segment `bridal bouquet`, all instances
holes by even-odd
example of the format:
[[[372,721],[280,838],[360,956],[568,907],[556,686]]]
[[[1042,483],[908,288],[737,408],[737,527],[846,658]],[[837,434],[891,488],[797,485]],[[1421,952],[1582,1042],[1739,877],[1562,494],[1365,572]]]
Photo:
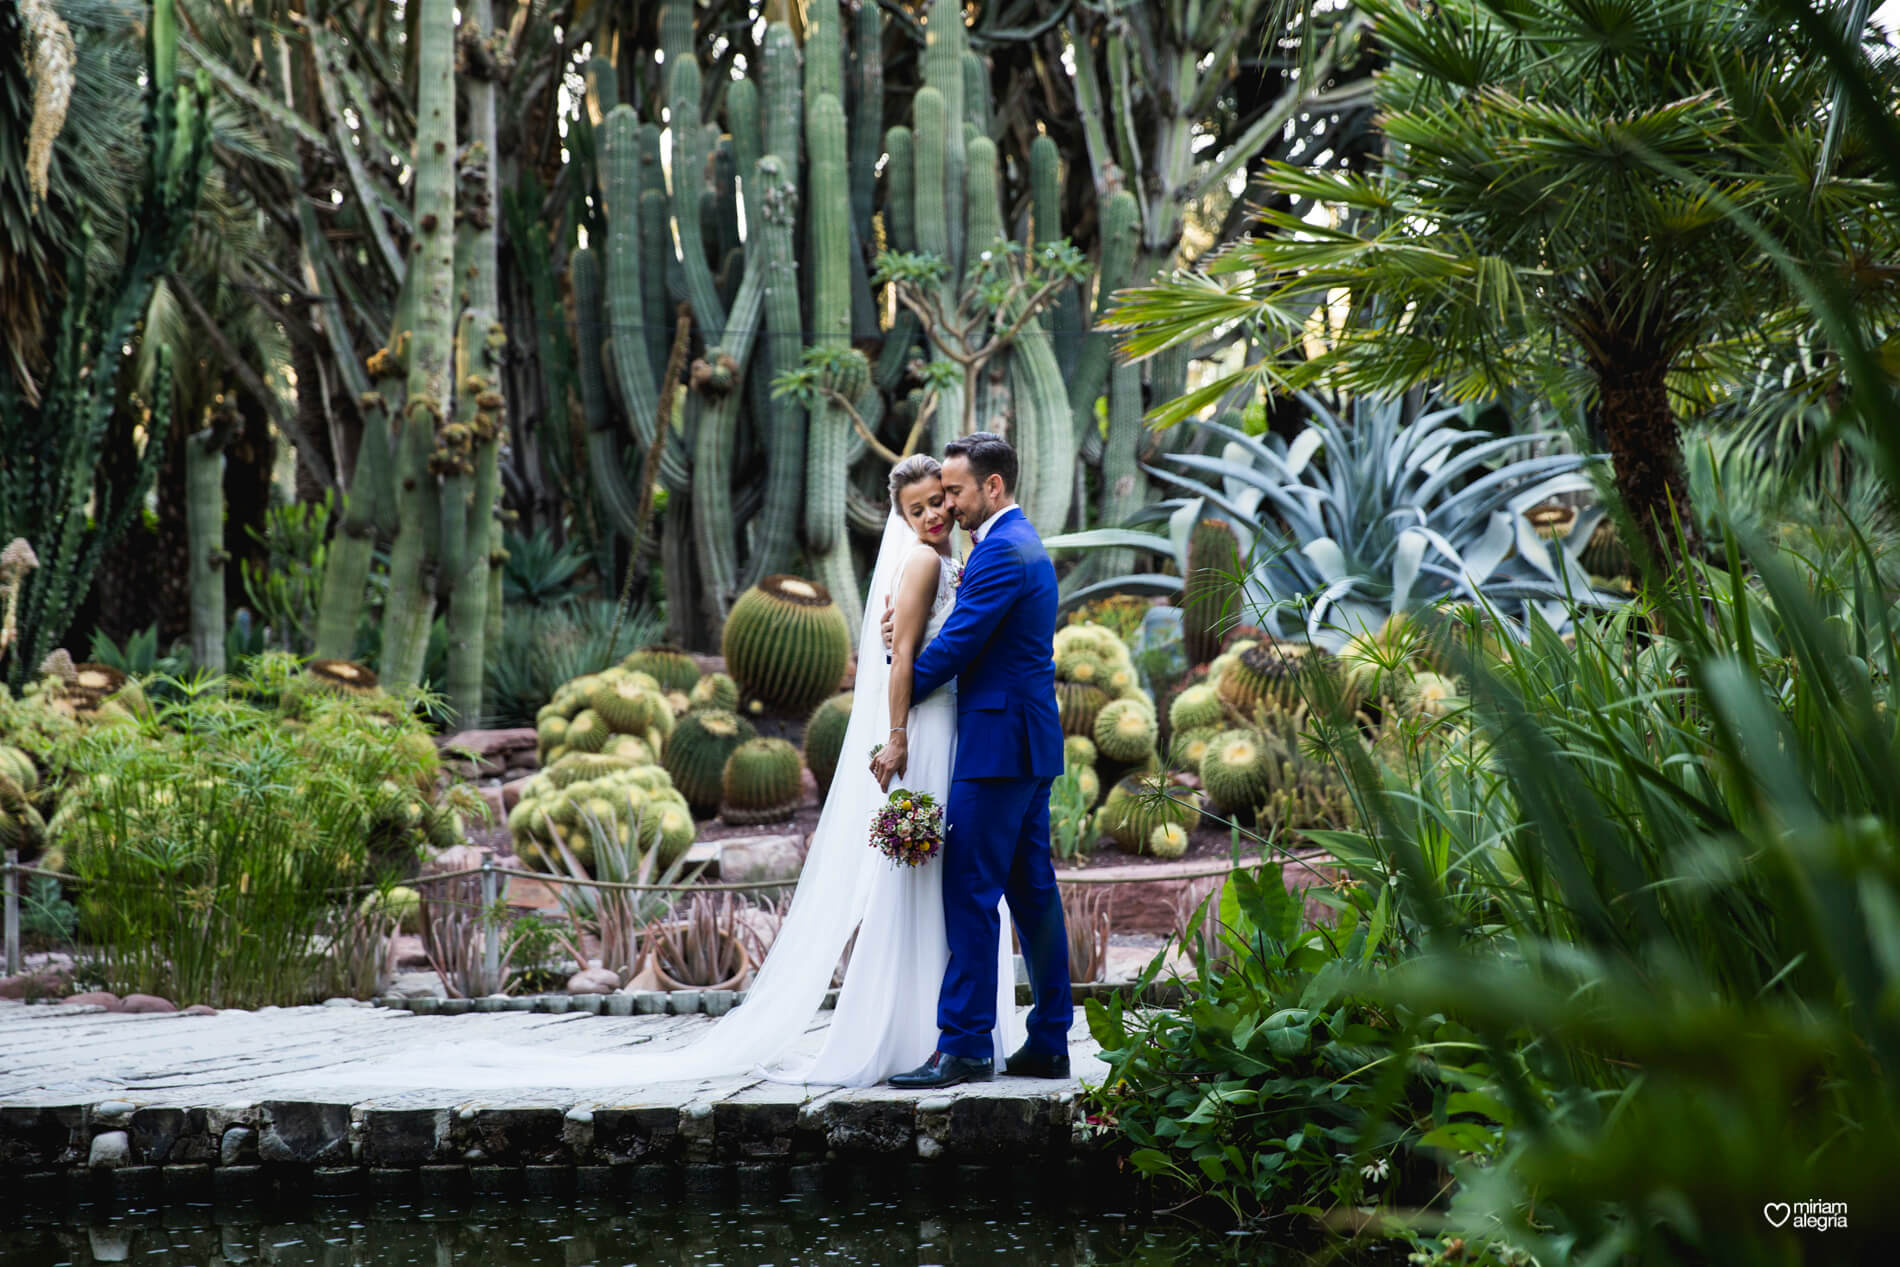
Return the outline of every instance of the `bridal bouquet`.
[[[887,804],[872,817],[869,844],[896,863],[909,866],[921,865],[936,856],[943,847],[943,809],[930,793],[918,793],[902,788],[891,791]]]

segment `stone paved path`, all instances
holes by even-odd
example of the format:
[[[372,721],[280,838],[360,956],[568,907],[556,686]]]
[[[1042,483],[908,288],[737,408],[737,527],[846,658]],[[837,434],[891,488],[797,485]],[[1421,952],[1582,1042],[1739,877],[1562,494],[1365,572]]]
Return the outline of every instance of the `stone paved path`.
[[[1082,1080],[1097,1084],[1106,1071],[1079,1015],[1071,1046],[1074,1078],[1066,1082],[1004,1078],[938,1093],[794,1086],[743,1076],[622,1087],[563,1087],[537,1070],[557,1070],[564,1055],[600,1055],[631,1044],[656,1050],[688,1042],[712,1022],[708,1017],[517,1013],[419,1016],[399,1009],[308,1007],[209,1016],[111,1014],[78,1007],[0,1004],[0,1173],[113,1165],[196,1169],[270,1162],[337,1167],[619,1166],[628,1163],[786,1164],[843,1158],[973,1162],[1010,1151],[1018,1161],[1069,1154]],[[524,1050],[520,1085],[497,1091],[454,1091],[456,1049],[471,1042],[504,1043]],[[375,1076],[401,1052],[406,1065],[436,1061],[444,1071],[443,1089],[393,1088]],[[815,1044],[831,1014],[820,1013],[805,1041]]]

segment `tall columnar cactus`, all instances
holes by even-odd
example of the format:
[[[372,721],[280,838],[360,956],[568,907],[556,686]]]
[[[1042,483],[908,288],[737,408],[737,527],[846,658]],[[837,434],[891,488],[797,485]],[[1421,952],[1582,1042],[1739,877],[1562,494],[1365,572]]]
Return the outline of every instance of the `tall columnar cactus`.
[[[193,666],[205,671],[222,672],[225,666],[225,553],[223,547],[224,503],[223,489],[224,439],[215,425],[209,425],[184,440],[187,532],[190,552],[191,637]]]
[[[801,361],[803,344],[795,237],[798,203],[796,173],[792,161],[774,152],[761,159],[756,167],[761,202],[757,246],[762,271],[770,369],[775,373],[791,369]],[[790,394],[773,398],[767,445],[770,461],[764,506],[759,526],[759,544],[747,575],[771,575],[789,565],[802,511],[808,414],[802,401]],[[775,44],[768,34],[768,51]]]
[[[968,46],[961,5],[948,0],[939,0],[931,9],[926,20],[924,67],[925,84],[940,93],[943,106],[942,130],[936,141],[943,172],[943,205],[951,210],[945,230],[943,256],[953,278],[961,275],[964,265],[967,234],[955,211],[965,205],[967,154],[963,124],[966,109],[963,55]],[[920,249],[934,249],[926,243]],[[922,130],[921,116],[916,123]]]
[[[1239,586],[1241,571],[1238,542],[1231,526],[1221,520],[1207,519],[1199,521],[1191,532],[1186,559],[1187,570],[1179,600],[1183,613],[1183,641],[1190,664],[1205,664],[1219,654],[1223,631],[1240,619]]]
[[[383,682],[392,687],[412,687],[420,682],[433,615],[439,503],[430,465],[437,434],[446,421],[450,399],[455,318],[454,249],[456,110],[454,83],[454,0],[421,0],[417,34],[417,83],[415,186],[416,253],[410,268],[417,270],[415,320],[396,457],[398,528],[390,554],[389,587],[385,601],[380,669]]]
[[[689,57],[669,63],[669,132],[672,142],[671,165],[674,225],[686,292],[695,320],[703,331],[724,331],[727,321],[708,262],[698,196],[705,180],[708,155],[706,137],[700,121],[701,74],[697,63]]]
[[[845,123],[839,98],[823,92],[810,103],[807,124],[811,158],[810,255],[814,268],[811,342],[822,354],[837,356],[837,365],[862,356],[850,349],[850,216]],[[807,456],[805,535],[818,575],[843,610],[848,629],[856,631],[861,603],[845,525],[846,488],[851,430],[848,412],[828,397],[813,413]],[[868,382],[868,368],[850,381],[833,384],[840,396],[855,401]]]

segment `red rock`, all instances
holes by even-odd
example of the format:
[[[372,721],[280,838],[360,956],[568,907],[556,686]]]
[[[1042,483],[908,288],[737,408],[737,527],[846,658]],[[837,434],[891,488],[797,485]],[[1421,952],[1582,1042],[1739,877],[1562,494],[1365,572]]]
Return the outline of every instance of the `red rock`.
[[[218,1014],[217,1009],[204,1004],[193,1004],[183,1009],[180,1014],[190,1016],[214,1016]]]
[[[175,1004],[161,997],[145,994],[132,994],[123,998],[121,1010],[127,1013],[153,1014],[160,1013],[173,1013],[178,1010]]]
[[[61,1001],[65,1004],[101,1006],[112,1012],[124,1011],[122,1002],[116,994],[106,991],[90,991],[71,995]]]
[[[536,732],[532,727],[495,730],[466,730],[443,738],[438,745],[445,766],[465,778],[489,777],[502,774],[520,752],[535,753],[537,746]]]
[[[566,990],[569,995],[586,994],[610,994],[619,988],[621,983],[616,973],[609,969],[589,967],[572,975],[567,982]]]
[[[71,974],[64,969],[52,968],[41,968],[0,979],[0,999],[10,999],[15,1000],[59,996],[72,987]]]
[[[513,810],[520,800],[524,789],[532,776],[511,780],[502,784],[500,790],[504,814]]]

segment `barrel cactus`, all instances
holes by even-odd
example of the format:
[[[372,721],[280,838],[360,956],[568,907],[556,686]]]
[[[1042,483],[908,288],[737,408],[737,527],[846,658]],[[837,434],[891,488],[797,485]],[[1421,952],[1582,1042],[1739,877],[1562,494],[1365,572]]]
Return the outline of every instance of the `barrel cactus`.
[[[755,737],[756,732],[748,720],[727,710],[694,710],[681,719],[665,743],[662,758],[666,771],[697,817],[708,817],[717,811],[723,794],[723,779],[726,760],[736,748]]]
[[[1093,737],[1096,723],[1102,710],[1109,702],[1108,692],[1097,686],[1058,681],[1056,687],[1060,722],[1064,734]]]
[[[1183,611],[1183,640],[1190,663],[1206,663],[1219,654],[1222,626],[1236,619],[1240,604],[1240,583],[1243,571],[1237,539],[1231,525],[1219,520],[1201,519],[1190,535],[1186,555],[1187,573],[1177,600]]]
[[[807,721],[804,737],[804,758],[816,781],[820,798],[827,796],[838,764],[853,702],[851,694],[837,694],[821,703]]]
[[[1174,699],[1167,710],[1171,732],[1176,734],[1220,724],[1224,716],[1224,710],[1220,699],[1214,688],[1202,682],[1184,688]]]
[[[701,675],[695,662],[689,654],[674,646],[659,644],[630,653],[621,663],[623,668],[649,674],[663,691],[689,691],[699,682]]]
[[[1152,856],[1166,860],[1178,859],[1184,855],[1190,842],[1186,828],[1174,823],[1163,823],[1156,826],[1149,835],[1146,852]]]
[[[586,708],[577,714],[568,725],[565,742],[570,751],[593,753],[599,752],[605,745],[613,730],[604,717],[593,708]]]
[[[1064,757],[1065,765],[1074,766],[1086,766],[1095,764],[1098,756],[1098,749],[1090,737],[1079,735],[1073,735],[1066,738],[1064,744]]]
[[[670,719],[672,711],[663,693],[657,685],[650,686],[637,675],[604,676],[588,694],[588,707],[600,716],[614,734],[643,735],[648,729],[662,726]],[[579,746],[570,735],[569,746]]]
[[[780,738],[756,738],[737,746],[727,759],[723,774],[722,818],[735,826],[782,821],[792,818],[802,797],[802,768],[797,748]]]
[[[1300,643],[1264,642],[1243,650],[1224,666],[1216,687],[1221,701],[1242,718],[1252,718],[1263,710],[1291,714],[1298,713],[1306,707],[1309,687],[1304,675],[1312,672],[1320,654]]]
[[[851,636],[845,617],[822,584],[779,573],[768,577],[736,599],[725,625],[722,642],[728,669],[746,693],[789,712],[806,713],[838,688],[849,657]]]
[[[1199,769],[1202,783],[1212,801],[1231,816],[1244,821],[1250,820],[1254,811],[1266,801],[1270,790],[1267,780],[1266,743],[1261,733],[1252,729],[1242,728],[1220,732],[1208,741]]]
[[[1179,770],[1198,773],[1214,738],[1221,732],[1215,727],[1199,727],[1175,731],[1170,740],[1168,757],[1170,767]]]
[[[1098,819],[1103,831],[1111,837],[1124,852],[1135,854],[1143,852],[1157,827],[1172,824],[1186,830],[1199,818],[1194,790],[1165,776],[1135,774],[1120,780],[1108,794]]]
[[[737,682],[725,672],[713,672],[700,678],[688,692],[689,708],[711,708],[731,711],[737,709],[741,700]]]
[[[1155,715],[1146,700],[1125,698],[1112,701],[1102,708],[1096,720],[1093,737],[1096,746],[1102,756],[1111,761],[1129,764],[1140,762],[1154,753],[1157,735]]]

